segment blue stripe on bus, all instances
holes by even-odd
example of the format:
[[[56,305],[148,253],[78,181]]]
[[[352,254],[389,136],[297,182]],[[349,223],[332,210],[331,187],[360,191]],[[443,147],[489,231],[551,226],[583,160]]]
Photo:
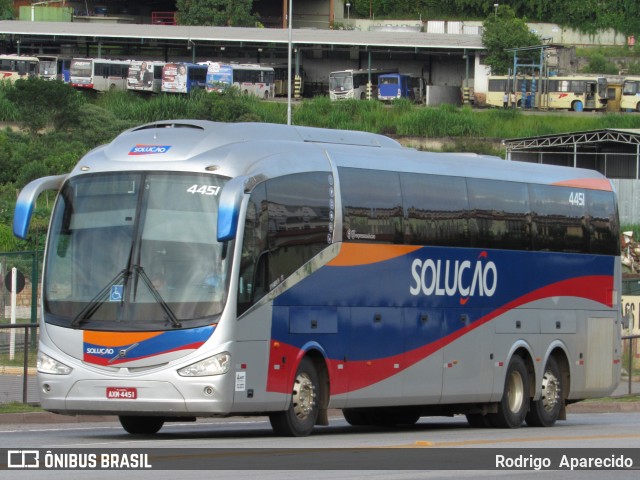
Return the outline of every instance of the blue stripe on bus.
[[[274,299],[272,339],[300,348],[312,337],[321,342],[331,358],[340,358],[348,351],[350,360],[364,360],[388,357],[418,348],[474,326],[474,322],[490,320],[500,313],[532,301],[555,297],[581,297],[593,302],[593,309],[606,309],[611,307],[615,257],[578,255],[541,252],[521,252],[425,247],[390,260],[364,265],[334,267],[327,265]],[[470,294],[474,277],[484,283],[482,293],[477,283],[474,296]],[[312,308],[313,315],[299,320],[306,308]],[[572,308],[573,303],[558,304],[555,308]],[[459,274],[457,286],[453,274],[456,270],[456,260]],[[420,267],[426,265],[425,272]]]

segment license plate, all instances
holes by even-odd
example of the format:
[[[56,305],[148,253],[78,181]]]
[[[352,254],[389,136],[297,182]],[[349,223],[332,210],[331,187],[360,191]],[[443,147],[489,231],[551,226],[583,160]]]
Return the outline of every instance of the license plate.
[[[129,399],[127,400],[137,399],[137,388],[125,387],[107,387],[106,392],[106,397],[109,399]]]

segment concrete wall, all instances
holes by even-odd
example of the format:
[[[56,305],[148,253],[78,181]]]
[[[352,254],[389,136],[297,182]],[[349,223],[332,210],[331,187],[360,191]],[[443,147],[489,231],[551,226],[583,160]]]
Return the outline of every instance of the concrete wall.
[[[444,104],[461,105],[461,91],[460,87],[435,86],[431,85],[426,87],[426,94],[425,105],[430,106],[438,106]]]

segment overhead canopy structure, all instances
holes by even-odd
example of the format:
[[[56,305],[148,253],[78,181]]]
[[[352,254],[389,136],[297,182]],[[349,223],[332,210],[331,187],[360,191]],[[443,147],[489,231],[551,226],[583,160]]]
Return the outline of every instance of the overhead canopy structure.
[[[508,139],[503,142],[506,148],[507,160],[567,166],[597,170],[609,178],[614,179],[640,179],[640,129],[604,129],[602,130],[549,135],[535,137]]]
[[[288,37],[286,29],[196,26],[172,26],[140,24],[104,24],[82,23],[0,21],[0,32],[24,42],[43,43],[47,41],[76,41],[80,39],[118,43],[143,43],[151,41],[166,45],[185,45],[189,42],[208,45],[237,44],[247,43],[265,45],[287,45]],[[461,51],[465,49],[472,51],[483,50],[481,35],[427,33],[411,31],[401,32],[375,32],[351,30],[334,30],[294,29],[292,40],[294,44],[308,45],[412,49],[428,49],[450,51]]]

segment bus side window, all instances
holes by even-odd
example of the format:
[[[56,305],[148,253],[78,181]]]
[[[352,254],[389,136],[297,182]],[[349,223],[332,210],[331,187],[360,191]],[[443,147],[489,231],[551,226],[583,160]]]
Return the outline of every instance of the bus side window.
[[[400,178],[397,172],[341,167],[339,171],[343,205],[343,238],[351,242],[357,241],[398,244],[404,244],[403,225],[403,214],[402,197],[400,187]]]
[[[401,173],[401,183],[403,195],[405,231],[405,243],[412,245],[436,245],[462,247],[470,247],[470,236],[468,216],[469,209],[465,179],[461,177],[453,177],[408,173]]]

